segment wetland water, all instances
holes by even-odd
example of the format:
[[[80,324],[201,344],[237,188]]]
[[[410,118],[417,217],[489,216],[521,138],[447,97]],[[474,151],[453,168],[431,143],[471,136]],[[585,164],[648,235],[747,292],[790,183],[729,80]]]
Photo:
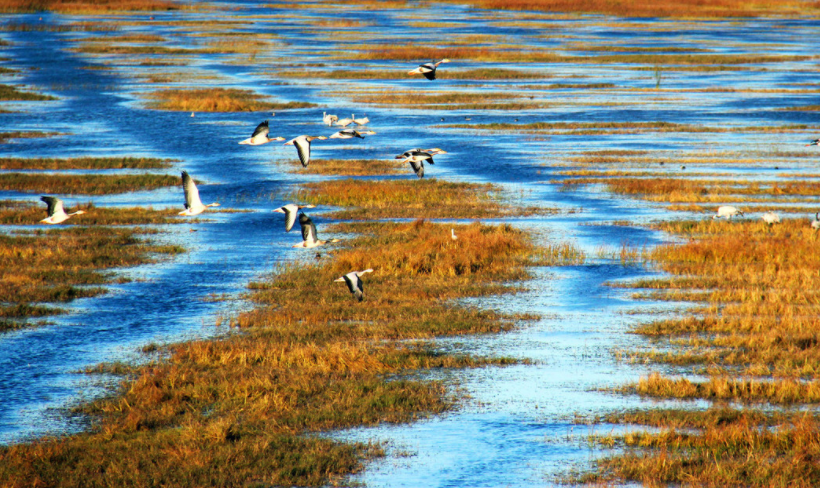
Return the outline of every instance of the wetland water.
[[[228,2],[230,13],[156,13],[151,24],[146,15],[117,17],[121,33],[162,35],[173,48],[201,47],[200,34],[213,34],[207,20],[234,19],[243,32],[276,35],[269,52],[251,55],[188,54],[181,65],[156,68],[115,55],[89,55],[70,51],[92,32],[2,31],[4,65],[20,72],[2,76],[2,82],[57,96],[60,101],[9,103],[0,120],[3,131],[49,131],[67,134],[45,139],[22,139],[0,146],[3,157],[60,157],[115,155],[176,159],[171,175],[185,169],[199,181],[202,199],[240,212],[203,214],[203,222],[166,227],[161,239],[187,247],[188,253],[157,264],[120,271],[134,282],[112,287],[109,295],[72,302],[71,314],[52,319],[53,325],[0,335],[0,443],[83,428],[82,420],[68,420],[60,409],[102,392],[96,379],[75,373],[100,362],[139,359],[141,346],[228,332],[212,324],[246,306],[238,299],[248,282],[274,270],[277,264],[313,255],[289,247],[299,241],[298,232],[282,233],[281,216],[270,211],[286,202],[295,185],[323,177],[299,174],[294,149],[275,143],[259,147],[237,146],[261,120],[271,119],[271,135],[331,134],[321,122],[321,112],[367,114],[377,135],[354,141],[316,141],[313,158],[389,158],[411,147],[441,147],[449,152],[427,168],[427,177],[501,184],[512,195],[510,204],[558,208],[557,215],[511,219],[513,225],[532,231],[542,242],[570,240],[591,256],[585,265],[538,269],[523,293],[479,302],[479,306],[539,314],[543,317],[507,334],[440,340],[440,347],[477,354],[503,355],[528,360],[519,366],[438,372],[464,399],[453,412],[416,423],[330,433],[335,438],[387,441],[388,457],[371,462],[354,480],[372,486],[544,486],[572,467],[583,469],[595,452],[586,442],[587,429],[572,419],[651,403],[599,390],[645,376],[651,367],[616,361],[615,352],[639,341],[627,333],[629,326],[671,306],[629,298],[632,293],[606,284],[648,275],[654,271],[602,257],[626,245],[652,247],[666,237],[636,226],[672,216],[660,205],[640,204],[592,187],[563,191],[558,170],[574,165],[569,159],[584,151],[607,150],[699,151],[798,150],[815,133],[688,133],[548,134],[497,133],[438,127],[446,123],[543,122],[665,122],[726,127],[816,123],[816,113],[775,109],[817,103],[818,93],[796,89],[816,86],[817,65],[811,60],[703,72],[665,70],[656,92],[656,79],[646,65],[582,63],[497,64],[502,68],[536,70],[544,79],[517,81],[470,81],[400,77],[395,80],[327,80],[277,77],[277,73],[303,64],[309,69],[345,69],[370,62],[345,60],[347,50],[418,41],[405,10],[260,9],[244,2]],[[573,55],[591,44],[651,49],[692,48],[723,54],[812,56],[820,24],[814,20],[760,20],[712,22],[628,21],[598,16],[517,18],[514,14],[435,4],[412,9],[412,22],[427,22],[423,37],[544,47]],[[249,89],[282,101],[313,101],[318,108],[266,113],[209,113],[165,112],[146,109],[138,94],[155,88],[138,77],[165,71],[194,77],[192,81],[163,83],[161,87],[225,87]],[[544,101],[548,108],[509,111],[427,109],[353,104],[349,94],[364,89],[430,92],[447,89],[524,94]],[[65,195],[68,202],[182,208],[180,188],[100,197]],[[53,26],[99,18],[43,15],[2,16],[0,23],[21,22]],[[543,89],[546,84],[613,83],[613,89]],[[404,74],[414,62],[380,61],[378,66]],[[441,70],[486,67],[484,63],[455,60]],[[2,191],[1,199],[37,200],[38,195]],[[778,168],[776,175],[802,172],[811,164]],[[361,23],[359,27],[314,27],[341,20]],[[751,91],[763,88],[795,91],[774,94]],[[698,171],[733,171],[704,165]],[[701,92],[709,88],[731,88],[737,91]],[[178,20],[198,20],[199,24],[172,24]],[[214,295],[234,300],[209,300]]]

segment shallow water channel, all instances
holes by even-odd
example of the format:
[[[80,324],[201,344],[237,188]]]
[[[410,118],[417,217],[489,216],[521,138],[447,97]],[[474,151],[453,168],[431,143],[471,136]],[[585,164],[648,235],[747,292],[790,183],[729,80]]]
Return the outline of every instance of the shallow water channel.
[[[157,264],[119,271],[132,283],[113,286],[107,296],[71,302],[71,314],[50,319],[52,325],[0,335],[0,443],[83,429],[83,420],[66,417],[64,407],[104,392],[99,378],[76,373],[99,362],[140,360],[142,345],[229,333],[226,327],[213,324],[247,306],[239,298],[248,282],[274,270],[277,264],[312,255],[289,247],[299,241],[298,232],[282,233],[281,216],[270,211],[286,202],[295,185],[320,178],[292,171],[295,151],[276,143],[258,147],[237,146],[262,119],[271,119],[272,135],[331,134],[321,122],[321,112],[367,114],[377,134],[358,141],[326,141],[314,145],[314,158],[389,158],[411,147],[442,147],[449,152],[427,168],[427,178],[497,183],[507,190],[512,205],[538,205],[558,209],[557,214],[509,220],[513,225],[532,231],[538,242],[571,241],[590,256],[584,265],[537,269],[525,292],[482,301],[476,305],[543,317],[505,334],[439,340],[439,347],[482,355],[503,355],[527,360],[518,366],[429,373],[448,381],[459,400],[453,412],[416,423],[329,433],[333,438],[386,441],[389,454],[352,479],[370,486],[545,486],[570,469],[584,469],[602,451],[589,447],[586,426],[573,420],[654,403],[601,390],[647,375],[651,367],[618,361],[615,353],[642,340],[626,333],[631,325],[679,306],[630,299],[631,292],[607,284],[653,274],[654,270],[607,257],[625,245],[650,248],[668,238],[638,225],[674,216],[662,207],[625,199],[594,186],[565,191],[556,172],[573,153],[607,149],[691,150],[798,149],[817,134],[733,133],[638,133],[576,135],[503,134],[437,127],[443,123],[539,122],[660,121],[721,127],[817,123],[814,112],[776,111],[782,107],[817,104],[818,94],[797,92],[770,94],[744,89],[816,87],[817,65],[811,60],[766,66],[745,64],[740,71],[664,71],[659,92],[652,71],[625,64],[569,63],[501,64],[504,68],[538,70],[546,80],[492,81],[427,80],[407,77],[395,80],[352,80],[278,79],[275,73],[297,64],[326,63],[345,69],[367,62],[330,60],[363,43],[419,42],[420,33],[408,27],[408,10],[304,9],[294,12],[257,8],[246,2],[225,2],[226,11],[156,13],[156,26],[144,23],[145,15],[117,17],[124,33],[157,34],[173,40],[173,47],[196,47],[196,24],[181,27],[164,23],[179,20],[238,20],[246,32],[275,33],[281,43],[275,52],[259,58],[198,53],[170,71],[212,75],[163,87],[217,86],[248,89],[285,101],[314,101],[321,107],[269,113],[186,113],[147,110],[138,93],[155,88],[132,77],[147,68],[115,62],[115,55],[89,55],[69,51],[89,32],[1,31],[3,64],[20,72],[0,77],[0,81],[60,97],[60,101],[8,103],[0,118],[2,130],[59,132],[67,135],[42,139],[20,139],[0,146],[0,155],[22,157],[130,156],[178,159],[169,175],[185,169],[200,181],[202,199],[242,212],[205,214],[203,222],[162,227],[161,239],[184,246],[189,252]],[[520,19],[514,14],[432,4],[412,9],[412,20],[441,23],[423,30],[423,36],[494,34],[516,43],[566,50],[570,44],[593,43],[630,47],[707,49],[726,54],[814,55],[819,23],[813,19],[695,22],[554,16]],[[550,104],[549,108],[511,111],[449,110],[356,106],[348,95],[349,88],[432,90],[458,86],[474,91],[533,92]],[[66,195],[67,203],[92,201],[98,206],[137,205],[182,208],[182,190],[174,189],[99,197]],[[20,22],[53,26],[99,18],[38,14],[0,17],[0,24]],[[337,38],[311,26],[317,21],[341,19],[361,20],[368,29],[339,27],[351,35]],[[535,89],[525,85],[613,82],[611,90]],[[36,200],[39,195],[0,191],[2,199]],[[486,63],[455,61],[441,69],[486,67]],[[777,169],[777,175],[806,170],[807,162]],[[398,71],[414,68],[414,62],[383,62]],[[730,87],[739,91],[702,93],[697,88]],[[700,171],[730,172],[734,169],[703,166]],[[321,229],[321,208],[313,217]]]

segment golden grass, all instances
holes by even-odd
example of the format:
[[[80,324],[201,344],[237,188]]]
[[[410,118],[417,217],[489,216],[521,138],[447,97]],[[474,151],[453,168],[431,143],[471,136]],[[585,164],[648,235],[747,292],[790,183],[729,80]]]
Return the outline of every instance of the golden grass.
[[[42,158],[24,158],[2,157],[0,161],[0,169],[5,170],[53,170],[76,169],[158,169],[169,168],[174,160],[151,158],[113,157]]]
[[[148,207],[95,207],[91,202],[66,207],[67,212],[82,210],[87,213],[74,216],[61,225],[90,226],[166,224],[189,222],[192,220],[182,220],[177,217],[178,209],[158,210]],[[32,225],[47,217],[46,207],[45,203],[38,202],[0,201],[0,225]]]
[[[210,89],[194,89],[188,90],[178,89],[166,90],[150,93],[147,96],[155,101],[149,104],[149,108],[163,110],[205,112],[234,112],[280,110],[296,108],[305,108],[314,107],[315,104],[304,102],[288,102],[284,103],[264,101],[264,96],[245,90],[217,88]]]
[[[801,2],[793,0],[778,0],[762,3],[745,0],[694,0],[642,2],[623,2],[614,0],[445,0],[454,3],[464,3],[487,9],[532,10],[555,12],[590,13],[624,17],[654,17],[699,18],[751,17],[775,15],[782,16],[807,15],[817,15],[820,3],[816,2]]]
[[[100,14],[120,12],[135,11],[174,10],[180,9],[181,5],[175,2],[166,0],[1,0],[0,5],[0,12],[7,13],[23,13],[43,11],[49,11],[74,14]]]
[[[401,164],[396,160],[392,159],[370,160],[350,160],[334,159],[326,160],[318,159],[311,161],[311,165],[307,168],[303,168],[300,163],[294,161],[293,166],[295,172],[309,174],[335,175],[346,176],[371,176],[401,174],[405,173],[404,168],[407,164]]]
[[[49,314],[51,309],[35,305],[35,302],[68,302],[77,298],[95,296],[106,292],[100,285],[111,283],[116,279],[114,275],[101,273],[102,269],[129,266],[155,261],[157,253],[172,254],[182,252],[180,247],[154,244],[141,237],[147,230],[104,227],[75,227],[58,229],[48,229],[13,235],[0,235],[0,293],[3,318],[21,319]],[[25,322],[4,320],[0,324],[0,329],[21,326]],[[1,214],[4,222],[9,220],[5,209]],[[21,210],[19,214],[26,215],[27,210]],[[140,209],[137,214],[145,214]],[[33,224],[37,220],[25,222]]]
[[[332,216],[342,219],[422,218],[496,218],[505,216],[552,213],[556,210],[541,208],[520,208],[502,205],[493,194],[498,188],[489,184],[453,183],[431,179],[416,179],[373,181],[351,179],[326,181],[307,184],[293,195],[293,199],[319,205],[328,205],[352,208],[335,212]]]
[[[156,174],[124,175],[100,175],[40,174],[14,173],[0,173],[0,189],[31,192],[57,194],[71,194],[98,195],[148,190],[164,187],[180,185],[180,178],[176,176]]]
[[[382,91],[367,91],[353,92],[350,97],[355,103],[382,106],[414,107],[441,110],[517,110],[546,108],[552,105],[542,101],[520,100],[521,96],[497,92],[477,92],[471,93],[449,92],[424,93],[409,91],[392,90],[388,92]]]
[[[464,241],[451,241],[448,227],[419,221],[405,224],[360,224],[339,230],[364,232],[347,248],[333,251],[333,259],[285,268],[264,282],[252,285],[258,308],[235,319],[245,331],[219,340],[195,341],[169,347],[169,360],[137,368],[116,366],[97,368],[104,372],[125,371],[131,374],[115,395],[81,407],[81,411],[98,419],[90,433],[0,447],[0,482],[12,486],[32,485],[71,486],[77,483],[152,486],[160,479],[172,485],[243,486],[247,484],[321,486],[341,481],[337,477],[361,469],[361,459],[369,454],[365,446],[302,435],[307,432],[409,420],[417,416],[445,410],[449,406],[441,383],[402,378],[403,371],[510,363],[505,358],[481,359],[432,351],[423,345],[383,340],[495,331],[511,327],[515,318],[453,304],[449,299],[506,291],[498,282],[526,278],[527,255],[534,249],[522,233],[507,226],[456,226]],[[353,301],[346,287],[332,280],[340,274],[373,265],[377,272],[366,275],[365,302]],[[417,307],[419,298],[426,299],[430,307]]]

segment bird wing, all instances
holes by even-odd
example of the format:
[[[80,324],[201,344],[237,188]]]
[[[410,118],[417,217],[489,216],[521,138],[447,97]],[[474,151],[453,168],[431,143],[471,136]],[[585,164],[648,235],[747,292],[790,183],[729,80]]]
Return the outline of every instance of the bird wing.
[[[419,178],[423,178],[424,174],[424,168],[423,163],[412,158],[408,160],[415,173]]]
[[[281,208],[285,211],[286,221],[286,232],[290,232],[294,225],[296,221],[297,215],[297,210],[286,206]]]
[[[259,124],[255,129],[251,137],[252,138],[253,138],[259,135],[267,135],[269,132],[269,125],[268,120],[265,120],[265,121]]]
[[[315,225],[310,218],[305,215],[305,219],[300,219],[300,223],[303,241],[308,242],[314,242],[318,239]]]
[[[362,281],[355,272],[348,274],[344,276],[345,281],[350,291],[358,301],[363,301],[363,283]]]
[[[310,142],[305,139],[298,139],[294,141],[300,161],[303,167],[307,167],[309,163],[310,159]]]
[[[436,71],[434,66],[433,69],[429,71],[422,71],[422,75],[426,78],[431,81],[436,79]]]
[[[47,204],[47,209],[48,217],[53,216],[59,210],[64,212],[63,207],[63,203],[59,198],[48,196],[42,196],[40,200]]]
[[[183,170],[182,175],[182,181],[185,199],[185,209],[198,207],[202,205],[197,188],[193,180],[187,172]]]

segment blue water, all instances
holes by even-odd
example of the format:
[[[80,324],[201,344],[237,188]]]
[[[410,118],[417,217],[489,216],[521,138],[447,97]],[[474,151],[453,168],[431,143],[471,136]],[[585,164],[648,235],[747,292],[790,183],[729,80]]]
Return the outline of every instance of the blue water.
[[[55,95],[60,101],[9,103],[0,117],[2,130],[61,132],[65,135],[43,139],[20,139],[0,147],[2,156],[55,157],[118,155],[177,159],[168,175],[185,169],[198,180],[202,201],[242,212],[202,214],[202,221],[163,227],[159,240],[184,246],[188,253],[118,273],[134,281],[111,287],[107,296],[71,302],[71,315],[51,318],[52,325],[0,335],[0,443],[84,429],[84,420],[65,416],[65,407],[103,393],[112,379],[76,373],[102,361],[141,361],[141,346],[230,333],[222,323],[248,306],[240,297],[248,282],[273,271],[279,263],[308,256],[289,247],[299,241],[298,232],[284,233],[281,215],[270,211],[288,201],[296,185],[323,178],[299,173],[294,149],[274,143],[258,147],[238,146],[261,120],[270,119],[272,136],[330,135],[331,129],[321,124],[321,112],[367,115],[378,134],[358,141],[315,141],[313,158],[389,158],[411,147],[440,147],[449,151],[426,169],[427,177],[500,184],[507,191],[510,204],[558,208],[558,214],[508,220],[546,242],[570,241],[593,257],[586,265],[538,269],[524,292],[473,303],[506,311],[537,313],[542,317],[506,334],[440,340],[439,347],[477,354],[500,354],[530,360],[519,366],[436,373],[462,398],[453,412],[416,423],[328,433],[338,438],[387,442],[389,454],[352,479],[370,486],[545,486],[573,467],[583,469],[598,455],[585,441],[589,428],[573,423],[574,415],[589,416],[652,403],[601,391],[648,374],[650,367],[619,362],[613,352],[635,346],[640,339],[625,333],[633,324],[679,305],[634,301],[630,292],[607,284],[654,274],[656,270],[605,258],[625,246],[650,248],[670,238],[636,226],[612,225],[613,221],[649,222],[673,217],[662,205],[619,198],[594,185],[563,192],[559,171],[572,166],[571,157],[585,151],[616,149],[680,152],[689,151],[798,150],[816,134],[787,133],[534,135],[511,132],[499,134],[438,127],[471,117],[473,123],[508,122],[662,121],[718,127],[817,123],[817,112],[781,111],[777,108],[818,103],[819,93],[681,92],[719,86],[746,89],[817,87],[814,61],[752,66],[748,70],[708,72],[665,71],[659,92],[652,74],[629,65],[561,64],[501,65],[544,73],[544,80],[474,82],[442,79],[432,83],[420,78],[320,82],[310,79],[278,79],[275,72],[306,63],[325,63],[324,69],[363,65],[406,71],[414,62],[332,60],[350,49],[446,39],[454,35],[497,34],[511,44],[524,43],[575,55],[575,43],[620,44],[627,46],[686,46],[720,53],[814,55],[818,20],[805,19],[675,23],[661,20],[634,20],[632,29],[601,15],[575,19],[544,16],[531,22],[552,27],[535,29],[494,23],[515,14],[479,11],[460,6],[419,6],[408,20],[405,10],[303,9],[283,18],[257,15],[289,13],[242,1],[230,1],[231,11],[215,13],[174,12],[154,14],[156,21],[188,19],[242,21],[241,31],[276,33],[278,47],[251,60],[248,55],[191,55],[186,66],[146,67],[122,57],[81,55],[68,50],[87,32],[0,32],[13,45],[2,48],[3,66],[19,69],[19,74],[3,75],[0,81]],[[140,93],[154,88],[134,76],[165,71],[209,74],[216,78],[167,85],[179,87],[217,86],[250,89],[278,100],[315,101],[322,107],[269,113],[173,113],[145,109]],[[548,109],[519,111],[437,111],[355,105],[349,99],[350,89],[518,91],[522,85],[611,82],[624,90],[531,90],[532,95],[552,104]],[[143,205],[182,208],[182,189],[171,189],[98,197],[63,195],[67,203],[91,201],[100,206]],[[120,19],[141,21],[109,35],[136,32],[163,35],[172,47],[195,47],[203,41],[189,34],[209,31],[194,24],[184,27],[157,24],[140,15]],[[367,26],[342,29],[352,34],[366,28],[373,41],[340,38],[310,21],[346,18],[364,22]],[[54,25],[90,18],[40,14],[1,17],[0,22],[27,22]],[[781,172],[811,170],[811,158],[778,163]],[[407,24],[418,19],[443,23],[420,35]],[[455,60],[440,69],[483,68],[483,63]],[[39,195],[0,191],[0,199],[36,200]],[[738,171],[736,167],[697,165],[696,171]],[[325,208],[312,212],[321,232]],[[208,297],[226,295],[232,300],[216,302]]]

